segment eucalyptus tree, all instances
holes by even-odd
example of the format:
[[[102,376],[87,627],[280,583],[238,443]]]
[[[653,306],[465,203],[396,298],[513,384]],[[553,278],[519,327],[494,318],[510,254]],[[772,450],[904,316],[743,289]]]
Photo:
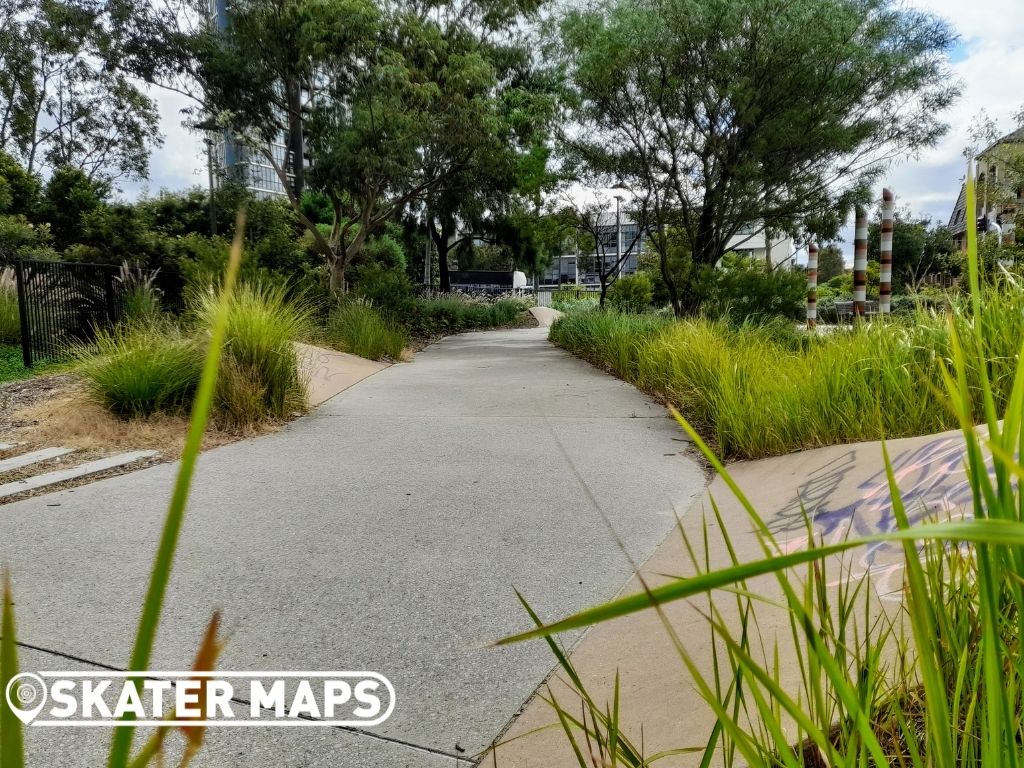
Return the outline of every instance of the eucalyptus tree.
[[[17,159],[30,174],[65,166],[80,170],[92,181],[109,183],[121,178],[138,179],[147,177],[150,148],[160,142],[158,115],[155,103],[137,84],[133,72],[119,66],[114,21],[106,4],[95,0],[13,0],[0,8],[0,150]]]
[[[834,235],[851,203],[864,200],[888,162],[931,145],[946,131],[940,113],[958,94],[944,54],[955,39],[947,23],[929,14],[889,0],[600,0],[582,9],[570,9],[560,21],[560,53],[576,117],[565,137],[567,148],[583,162],[589,174],[629,187],[649,203],[658,227],[678,226],[685,234],[696,265],[716,264],[736,232],[752,228],[791,232],[810,227],[818,238]]]
[[[518,42],[498,38],[498,30],[513,27],[536,6],[531,1],[469,0],[458,4],[359,0],[241,0],[231,6],[230,24],[195,36],[196,76],[202,87],[204,113],[264,157],[281,179],[294,209],[329,266],[331,289],[344,291],[346,270],[371,234],[409,208],[421,208],[427,199],[442,200],[442,188],[458,210],[468,197],[514,186],[507,180],[515,159],[504,156],[521,122],[522,99],[513,60]],[[294,182],[296,166],[304,161],[305,184],[328,199],[333,220],[325,227],[305,218]],[[270,144],[295,131],[296,107],[283,95],[289,82],[299,84],[303,159],[291,152],[290,162],[275,156]],[[485,197],[477,205],[481,212],[489,207]]]

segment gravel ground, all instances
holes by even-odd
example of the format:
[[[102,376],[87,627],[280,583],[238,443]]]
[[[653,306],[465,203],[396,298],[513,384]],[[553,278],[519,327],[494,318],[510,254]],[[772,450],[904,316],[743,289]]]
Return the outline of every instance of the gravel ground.
[[[52,397],[66,394],[74,388],[75,377],[69,374],[41,375],[28,379],[0,383],[0,442],[5,434],[14,428],[28,426],[32,423],[18,416],[18,411]]]

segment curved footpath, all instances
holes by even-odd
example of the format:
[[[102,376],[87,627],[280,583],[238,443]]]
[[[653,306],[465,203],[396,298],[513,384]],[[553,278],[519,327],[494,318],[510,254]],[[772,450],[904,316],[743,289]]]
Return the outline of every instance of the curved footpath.
[[[210,728],[197,766],[350,766],[358,768],[464,766],[501,733],[553,667],[554,660],[542,641],[496,650],[481,645],[530,625],[512,590],[519,588],[544,618],[556,618],[613,596],[628,581],[632,570],[586,491],[589,487],[633,559],[646,561],[703,490],[705,475],[663,409],[637,391],[548,345],[544,328],[458,335],[427,348],[410,364],[392,366],[364,380],[276,434],[211,450],[201,458],[152,665],[155,669],[188,669],[210,612],[220,608],[230,638],[218,667],[224,670],[375,670],[389,677],[397,690],[397,705],[391,719],[367,732],[328,728]],[[168,464],[6,506],[0,513],[0,562],[12,567],[23,671],[125,667],[176,465]],[[27,728],[28,765],[101,766],[110,731],[96,728]]]

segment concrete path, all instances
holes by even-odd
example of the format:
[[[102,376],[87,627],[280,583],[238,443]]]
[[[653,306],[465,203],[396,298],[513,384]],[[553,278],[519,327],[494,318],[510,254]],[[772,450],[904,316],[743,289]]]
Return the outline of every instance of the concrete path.
[[[397,690],[397,705],[391,719],[371,731],[353,732],[332,728],[211,729],[198,766],[464,767],[499,734],[554,665],[543,642],[495,650],[481,644],[523,628],[528,622],[512,591],[519,587],[544,618],[554,618],[611,597],[628,581],[632,570],[581,485],[589,486],[633,558],[644,560],[674,527],[673,508],[684,511],[704,487],[704,476],[662,408],[635,390],[548,345],[545,329],[455,335],[427,349],[411,364],[392,366],[355,385],[279,433],[211,450],[201,459],[152,666],[159,669],[188,669],[210,612],[219,607],[231,636],[219,667],[229,670],[375,670],[389,677]],[[0,561],[12,568],[20,633],[23,670],[125,667],[176,464],[167,464],[64,492],[29,499],[0,509]],[[98,766],[109,735],[106,729],[29,729],[29,765]]]

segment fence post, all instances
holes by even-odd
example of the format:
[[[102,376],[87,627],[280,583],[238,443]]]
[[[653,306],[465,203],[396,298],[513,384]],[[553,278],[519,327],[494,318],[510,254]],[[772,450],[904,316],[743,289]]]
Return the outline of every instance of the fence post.
[[[26,368],[32,368],[33,360],[25,287],[24,264],[19,258],[14,265],[15,269],[17,296],[18,300],[20,329],[23,363]]]
[[[880,233],[880,274],[879,297],[879,314],[889,314],[891,310],[892,254],[894,220],[894,196],[891,190],[883,188]]]
[[[117,321],[117,317],[114,293],[113,274],[113,268],[103,270],[104,280],[104,290],[107,319],[112,327]]]
[[[865,316],[866,308],[867,235],[868,227],[866,210],[858,204],[855,215],[855,240],[853,278],[853,313],[855,318]]]
[[[808,246],[807,279],[807,303],[806,316],[807,328],[813,330],[816,325],[817,314],[816,310],[817,298],[816,290],[817,286],[818,254],[818,248],[815,242],[811,242]]]

